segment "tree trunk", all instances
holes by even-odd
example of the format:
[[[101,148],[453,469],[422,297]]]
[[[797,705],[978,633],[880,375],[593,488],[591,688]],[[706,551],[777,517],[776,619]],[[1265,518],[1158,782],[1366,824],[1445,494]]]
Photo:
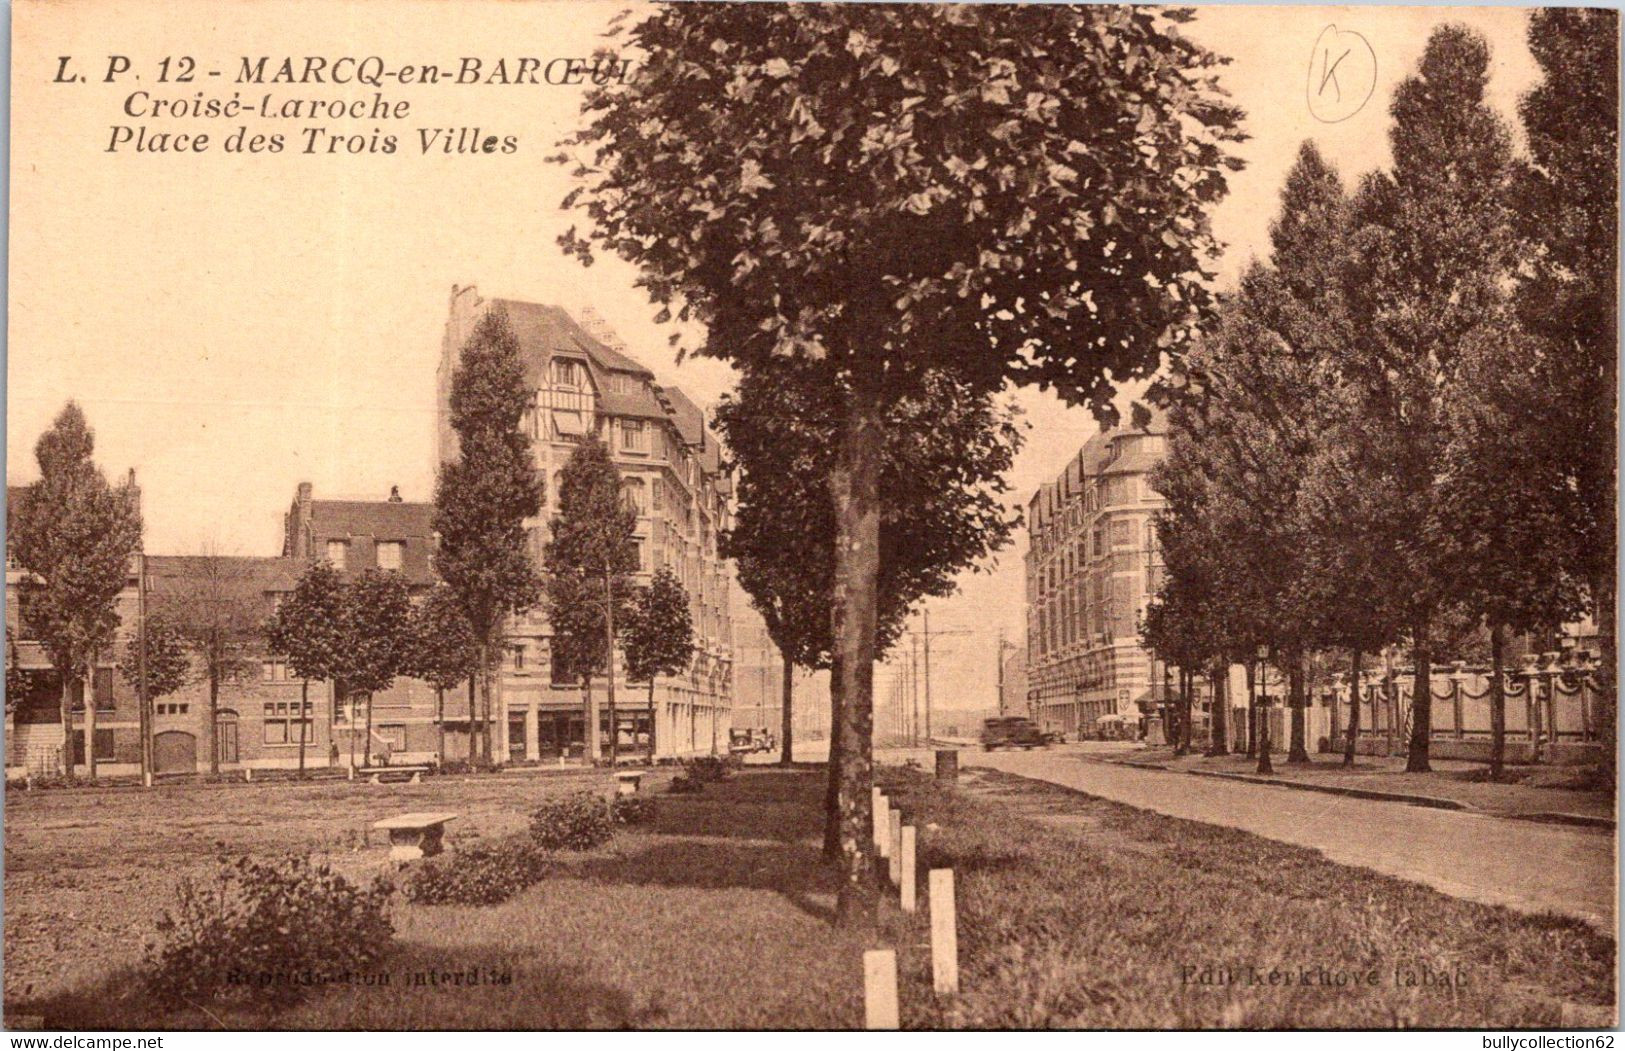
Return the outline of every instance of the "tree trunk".
[[[786,657],[782,662],[782,729],[780,766],[792,766],[792,715],[794,666]]]
[[[1254,702],[1254,720],[1258,726],[1256,743],[1258,761],[1256,769],[1257,774],[1274,774],[1271,756],[1272,744],[1270,732],[1270,707],[1267,686],[1268,668],[1264,661],[1259,661],[1256,678],[1257,682],[1256,696]]]
[[[824,856],[829,861],[839,861],[841,854],[840,829],[841,831],[839,761],[842,740],[841,665],[837,655],[833,660],[830,671],[830,736],[826,778]]]
[[[860,362],[843,429],[841,456],[830,478],[837,527],[832,634],[834,649],[841,657],[842,693],[842,740],[839,755],[842,878],[837,895],[837,922],[844,926],[870,926],[874,921],[878,894],[872,864],[872,695],[879,557],[879,482],[883,420],[876,380]]]
[[[1360,711],[1362,698],[1360,684],[1362,656],[1360,648],[1357,646],[1352,649],[1351,658],[1350,689],[1350,714],[1343,749],[1343,765],[1351,768],[1355,761],[1356,747],[1361,722]]]
[[[1502,625],[1497,622],[1491,626],[1491,658],[1490,708],[1491,736],[1490,773],[1492,781],[1498,781],[1503,774],[1506,736],[1506,701],[1503,676],[1504,652],[1504,635]]]
[[[299,735],[298,774],[300,779],[304,779],[306,764],[306,751],[308,736],[307,706],[308,702],[308,679],[301,679],[301,699],[299,715]]]
[[[1212,673],[1212,718],[1210,722],[1210,738],[1207,756],[1229,755],[1228,732],[1229,711],[1228,688],[1228,664],[1223,661],[1218,661]]]
[[[475,764],[478,758],[477,730],[478,726],[477,688],[479,673],[478,668],[474,668],[469,676],[467,685],[468,717],[468,761],[471,767]],[[479,659],[483,661],[483,649]]]
[[[436,693],[437,763],[443,766],[445,762],[445,750],[444,687],[436,686]]]
[[[1287,762],[1292,763],[1309,763],[1310,759],[1306,746],[1306,703],[1303,658],[1301,654],[1291,657],[1289,667],[1289,682],[1291,713],[1290,742]]]
[[[355,714],[353,706],[349,706],[347,722],[347,729],[349,760],[349,768],[353,771],[356,766],[356,749]],[[335,687],[336,703],[342,703],[347,705],[349,693],[343,694],[342,699]]]
[[[366,732],[364,740],[364,766],[371,766],[373,727],[373,693],[369,690],[366,695],[367,714],[366,719]]]
[[[1610,574],[1603,577],[1594,589],[1596,597],[1594,604],[1599,643],[1599,664],[1594,678],[1597,686],[1598,708],[1596,714],[1595,732],[1600,747],[1599,783],[1615,785],[1617,760],[1618,689],[1616,622],[1616,578]]]
[[[658,716],[655,697],[655,693],[657,673],[651,672],[649,678],[649,710],[650,718],[648,762],[652,767],[655,763],[657,754]]]
[[[584,725],[583,749],[585,766],[594,766],[598,762],[600,749],[598,715],[591,688],[591,673],[587,672],[582,678]]]
[[[218,706],[219,684],[219,670],[211,666],[209,673],[209,693],[208,714],[209,730],[208,734],[209,746],[209,771],[212,776],[219,774]]]
[[[1189,754],[1192,749],[1193,723],[1193,703],[1194,673],[1187,669],[1181,669],[1181,754]]]
[[[1248,694],[1246,710],[1247,716],[1247,744],[1245,756],[1250,759],[1256,757],[1257,747],[1257,698],[1256,665],[1250,657],[1245,664]]]
[[[606,571],[604,580],[606,600],[606,644],[607,704],[609,724],[609,759],[612,770],[618,763],[618,741],[619,731],[615,693],[615,643],[613,577]]]
[[[98,777],[98,769],[95,751],[95,737],[97,721],[94,670],[87,678],[87,688],[85,692],[84,740],[87,776],[93,782]]]
[[[1430,746],[1432,698],[1431,691],[1431,660],[1428,616],[1422,615],[1413,628],[1414,683],[1411,710],[1411,733],[1405,772],[1430,772],[1429,751]]]
[[[481,732],[483,751],[483,757],[488,764],[494,764],[493,734],[494,692],[493,684],[495,660],[492,647],[487,646],[482,649],[481,688],[481,703],[482,713]]]
[[[59,670],[60,686],[60,714],[62,730],[61,763],[65,777],[70,783],[76,779],[73,744],[72,689],[74,678],[69,670]]]

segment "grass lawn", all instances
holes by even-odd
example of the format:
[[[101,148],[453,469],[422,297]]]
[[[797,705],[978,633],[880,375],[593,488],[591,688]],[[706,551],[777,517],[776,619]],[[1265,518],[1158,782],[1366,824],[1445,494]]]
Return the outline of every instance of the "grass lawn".
[[[1405,773],[1405,757],[1357,756],[1353,767],[1342,767],[1341,755],[1312,754],[1310,764],[1288,764],[1283,753],[1272,755],[1273,777],[1280,779],[1449,799],[1486,813],[1510,816],[1557,812],[1613,819],[1616,815],[1613,785],[1598,787],[1595,769],[1582,767],[1507,766],[1502,781],[1490,782],[1486,764],[1434,759],[1432,773]],[[1125,752],[1119,758],[1137,762],[1154,762],[1175,770],[1207,770],[1251,775],[1256,772],[1257,760],[1235,755],[1211,758],[1199,754],[1175,758],[1169,748]]]
[[[943,791],[920,773],[894,772],[892,789],[911,821],[922,823],[922,867],[953,867],[957,881],[963,996],[953,1005],[932,1002],[925,949],[906,954],[905,1026],[1158,1028],[1437,1027],[1504,1028],[1600,1023],[1613,1014],[1615,942],[1578,920],[1525,914],[1448,897],[1423,886],[1328,861],[1317,852],[1262,839],[1247,833],[1170,818],[1007,774],[977,770],[955,791]]]
[[[862,1024],[860,952],[876,943],[898,948],[905,1027],[1525,1027],[1596,1021],[1612,1010],[1615,943],[1582,923],[1469,903],[1240,832],[1180,821],[1000,773],[968,772],[961,787],[946,790],[916,771],[889,769],[880,774],[920,831],[921,869],[953,867],[958,885],[962,996],[941,1001],[931,993],[927,918],[883,904],[878,931],[863,936],[831,927],[834,878],[818,857],[822,772],[751,769],[698,795],[666,795],[656,774],[654,819],[597,850],[561,859],[551,877],[498,907],[394,905],[396,941],[369,981],[327,988],[274,1017],[217,1007],[164,1014],[152,1007],[129,971],[179,875],[204,868],[216,842],[263,856],[291,849],[325,852],[340,869],[362,877],[385,866],[381,844],[360,847],[359,827],[402,810],[449,809],[463,814],[451,843],[517,831],[541,794],[608,784],[603,774],[433,779],[416,786],[180,787],[151,793],[90,790],[7,796],[5,996],[8,1016],[37,1015],[56,1028],[101,1028],[851,1028]]]
[[[665,795],[663,771],[644,782],[659,801],[653,821],[593,852],[562,858],[555,876],[496,907],[395,905],[396,944],[371,976],[320,992],[295,1009],[270,1017],[221,1009],[161,1014],[143,997],[129,972],[180,874],[206,871],[215,844],[266,857],[290,850],[322,852],[339,870],[363,879],[388,867],[379,834],[362,850],[359,830],[381,817],[409,810],[453,810],[464,816],[449,827],[448,846],[523,829],[534,799],[585,786],[608,789],[607,774],[429,779],[418,785],[187,786],[153,792],[93,790],[9,794],[6,831],[6,1012],[43,1016],[48,1025],[69,1028],[212,1028],[220,1026],[332,1029],[667,1027],[706,1028],[835,1028],[861,1025],[861,939],[831,927],[834,881],[819,859],[821,780],[818,774],[751,771],[697,795]]]

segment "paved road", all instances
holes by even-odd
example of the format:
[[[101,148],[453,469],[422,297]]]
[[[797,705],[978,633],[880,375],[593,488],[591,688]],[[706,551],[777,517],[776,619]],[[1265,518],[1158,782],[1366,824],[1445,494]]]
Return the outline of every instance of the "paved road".
[[[1051,751],[962,753],[961,766],[986,766],[1050,782],[1170,816],[1238,828],[1274,840],[1318,849],[1333,860],[1424,883],[1450,895],[1532,911],[1548,909],[1582,918],[1611,933],[1615,931],[1616,870],[1614,837],[1610,832],[1537,823],[1141,769],[1088,760],[1075,746]]]

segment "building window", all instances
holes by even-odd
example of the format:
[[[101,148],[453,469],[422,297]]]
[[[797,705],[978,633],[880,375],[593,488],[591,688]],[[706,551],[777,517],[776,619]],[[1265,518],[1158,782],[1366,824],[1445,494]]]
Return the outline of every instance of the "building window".
[[[513,670],[520,671],[525,670],[526,664],[525,646],[522,644],[518,644],[511,647],[512,661]]]
[[[628,478],[622,483],[623,498],[627,504],[635,510],[640,517],[648,514],[647,500],[646,496],[647,487],[642,479],[636,478]]]
[[[622,451],[644,454],[648,452],[647,433],[644,422],[640,420],[622,420],[621,425]]]
[[[93,672],[93,689],[95,705],[98,711],[112,710],[114,706],[113,691],[113,669],[97,667]]]
[[[552,364],[552,382],[554,386],[562,387],[581,388],[585,386],[585,370],[581,364],[575,361],[564,359],[553,359]]]
[[[308,701],[304,705],[305,718],[301,720],[299,716],[300,702],[269,702],[264,704],[264,743],[270,745],[299,744],[302,724],[306,727],[304,737],[308,743],[313,737],[310,727],[312,707]]]
[[[388,570],[401,570],[403,563],[405,545],[403,541],[381,541],[376,545],[378,568]]]
[[[326,546],[326,559],[337,569],[342,570],[347,567],[348,542],[343,540],[328,540]]]
[[[287,682],[290,677],[289,669],[286,661],[278,659],[267,659],[262,662],[262,674],[261,678],[263,682]]]

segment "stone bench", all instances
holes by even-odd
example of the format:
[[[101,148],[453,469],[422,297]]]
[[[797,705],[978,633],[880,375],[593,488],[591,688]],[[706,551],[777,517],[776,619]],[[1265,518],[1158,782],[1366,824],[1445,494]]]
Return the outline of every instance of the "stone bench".
[[[424,812],[406,814],[374,822],[371,828],[388,831],[391,846],[390,860],[404,861],[433,856],[442,852],[442,840],[445,824],[459,815],[448,812]]]

